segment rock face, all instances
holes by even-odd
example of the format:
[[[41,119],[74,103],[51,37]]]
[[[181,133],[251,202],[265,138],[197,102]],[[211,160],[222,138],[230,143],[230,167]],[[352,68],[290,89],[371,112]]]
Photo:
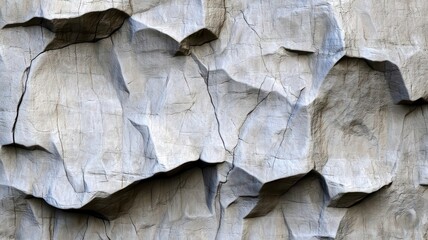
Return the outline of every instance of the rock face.
[[[428,80],[427,3],[423,0],[378,1],[374,0],[289,0],[285,1],[225,0],[179,0],[120,1],[116,0],[18,1],[0,1],[0,239],[428,239],[428,117]]]

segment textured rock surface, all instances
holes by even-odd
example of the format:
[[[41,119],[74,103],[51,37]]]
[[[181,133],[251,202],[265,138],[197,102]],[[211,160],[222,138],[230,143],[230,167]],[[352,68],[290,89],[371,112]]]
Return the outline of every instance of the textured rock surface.
[[[372,0],[294,0],[282,1],[224,0],[76,1],[0,1],[0,239],[362,239],[428,239],[428,140],[427,113],[428,89],[427,48],[428,4],[423,0],[376,1]]]

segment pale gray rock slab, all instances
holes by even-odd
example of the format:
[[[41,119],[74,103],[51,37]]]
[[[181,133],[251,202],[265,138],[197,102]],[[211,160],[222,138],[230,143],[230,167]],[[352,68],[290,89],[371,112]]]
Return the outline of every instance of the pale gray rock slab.
[[[13,137],[12,130],[16,116],[17,107],[19,103],[24,90],[30,67],[34,58],[36,58],[53,36],[49,32],[42,28],[38,27],[28,27],[30,28],[7,29],[2,29],[0,36],[0,59],[1,63],[0,68],[1,73],[0,86],[2,90],[2,94],[0,100],[1,111],[0,120],[0,142],[3,146],[13,141]]]
[[[1,24],[2,28],[6,24],[27,22],[33,18],[56,19],[65,19],[78,17],[87,13],[104,11],[108,9],[117,9],[126,13],[131,14],[132,10],[132,6],[130,1],[114,0],[103,0],[99,1],[87,0],[79,0],[63,1],[59,0],[49,1],[44,0],[26,1],[22,1],[11,3],[6,0],[2,0],[0,4],[5,7],[1,9]]]
[[[336,1],[335,6],[340,13],[345,39],[347,55],[364,58],[375,61],[389,61],[397,65],[401,70],[403,85],[408,94],[403,96],[401,100],[412,101],[416,101],[422,98],[425,102],[427,98],[425,80],[426,70],[424,66],[427,59],[425,51],[427,44],[425,30],[426,26],[424,18],[424,13],[427,7],[425,3],[419,0],[405,1],[397,1],[392,4],[385,2],[365,0],[360,0],[356,1]],[[385,29],[395,29],[390,31],[385,31]]]
[[[327,185],[331,185],[330,194],[333,199],[345,193],[354,192],[361,195],[375,191],[392,182],[395,171],[395,167],[399,158],[399,153],[401,142],[397,136],[403,135],[403,123],[406,110],[402,107],[394,105],[389,92],[383,90],[389,88],[383,72],[373,70],[365,61],[349,58],[344,58],[329,72],[320,90],[320,94],[312,107],[314,111],[313,120],[313,157],[317,170],[325,177]],[[350,203],[340,203],[345,205],[353,204],[352,200]],[[355,200],[360,200],[358,195]]]
[[[0,21],[0,238],[19,239],[365,239],[426,239],[428,217],[426,213],[428,176],[426,150],[426,58],[425,10],[428,5],[421,0],[385,2],[367,0],[345,1],[221,1],[196,0],[110,1],[40,1],[27,2],[1,1]]]
[[[221,0],[201,0],[169,1],[159,1],[153,0],[151,1],[134,1],[132,6],[133,12],[131,19],[135,21],[133,25],[135,31],[147,29],[157,31],[170,37],[180,44],[177,51],[187,54],[190,46],[199,45],[209,42],[217,38],[224,24],[226,11],[225,6],[225,1]]]

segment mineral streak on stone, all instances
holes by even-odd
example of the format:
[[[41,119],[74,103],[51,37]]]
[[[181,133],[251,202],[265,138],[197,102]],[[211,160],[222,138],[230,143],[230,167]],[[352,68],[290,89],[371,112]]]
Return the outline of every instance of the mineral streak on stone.
[[[0,0],[0,213],[0,239],[428,239],[428,126],[427,114],[428,89],[427,48],[428,4],[423,0],[376,1],[372,0],[290,0],[286,1],[224,0],[164,0],[130,1],[123,0],[17,1]]]

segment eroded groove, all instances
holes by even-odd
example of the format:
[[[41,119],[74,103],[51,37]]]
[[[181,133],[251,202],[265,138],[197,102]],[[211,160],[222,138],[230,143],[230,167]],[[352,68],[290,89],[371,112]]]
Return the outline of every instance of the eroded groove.
[[[315,174],[315,171],[312,172],[314,173],[300,174],[276,180],[263,184],[259,192],[258,200],[256,205],[248,214],[245,218],[252,218],[264,216],[273,210],[277,205],[279,201],[281,196],[285,194],[285,193],[302,179],[306,176],[311,174]]]
[[[411,97],[405,84],[405,82],[401,72],[398,66],[392,62],[387,60],[383,61],[374,61],[369,59],[345,56],[337,62],[339,62],[345,59],[360,59],[364,60],[369,67],[374,70],[385,73],[385,79],[388,84],[390,93],[394,103],[400,105],[423,105],[428,103],[422,96],[415,100],[411,100]]]
[[[36,151],[36,150],[45,152],[50,154],[52,153],[45,148],[39,145],[35,145],[27,146],[21,144],[13,143],[11,144],[3,145],[3,147],[8,148],[16,148],[31,151]]]
[[[129,213],[129,209],[133,206],[138,195],[145,192],[144,189],[159,181],[166,181],[174,179],[178,177],[182,174],[192,170],[198,169],[202,172],[206,169],[215,169],[217,164],[206,163],[200,160],[192,162],[188,162],[171,171],[158,173],[149,178],[137,181],[112,194],[107,197],[97,197],[93,199],[88,203],[79,208],[60,208],[49,204],[46,200],[41,197],[34,196],[29,193],[26,193],[16,188],[8,186],[7,187],[12,189],[22,195],[24,199],[36,199],[51,207],[53,209],[62,211],[68,213],[74,213],[95,218],[108,222],[112,221]],[[186,183],[186,181],[182,181],[184,182],[178,185],[182,185]]]
[[[201,160],[190,161],[170,171],[156,173],[151,177],[137,181],[106,197],[96,197],[80,208],[76,209],[66,209],[67,211],[84,212],[88,212],[100,219],[104,219],[110,221],[122,216],[123,215],[128,213],[127,209],[130,209],[134,203],[136,197],[142,190],[147,184],[160,180],[172,179],[185,172],[192,169],[200,169],[202,170],[215,167],[218,164],[207,163]]]
[[[176,54],[177,56],[184,55],[189,55],[190,53],[190,47],[196,46],[200,46],[204,44],[215,40],[219,38],[211,31],[205,28],[194,33],[187,37],[182,41],[181,41],[179,49]]]
[[[350,208],[362,202],[369,197],[391,186],[392,182],[389,183],[372,192],[357,192],[359,191],[353,192],[346,192],[337,196],[333,199],[331,199],[328,205],[329,207],[342,208]]]
[[[107,38],[122,26],[124,22],[129,16],[128,14],[118,9],[111,8],[104,11],[90,12],[74,18],[64,19],[46,19],[39,17],[35,17],[27,21],[28,22],[6,24],[4,28],[24,27],[37,26],[41,26],[55,33],[55,38],[46,46],[45,50],[51,50],[63,48],[72,44],[87,42],[95,42],[99,40]]]

